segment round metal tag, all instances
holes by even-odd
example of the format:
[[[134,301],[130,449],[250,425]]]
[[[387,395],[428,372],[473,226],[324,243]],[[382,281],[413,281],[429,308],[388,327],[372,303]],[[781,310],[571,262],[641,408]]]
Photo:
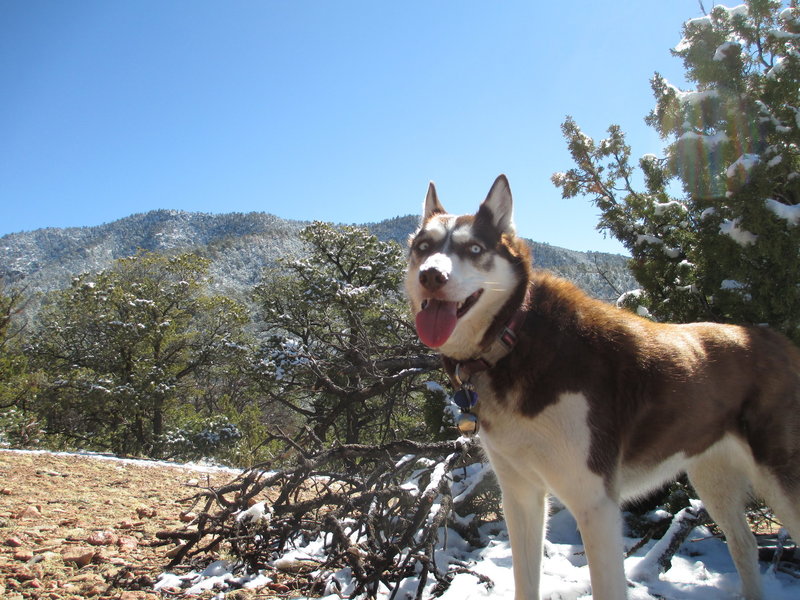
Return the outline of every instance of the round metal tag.
[[[476,434],[479,426],[477,416],[471,413],[465,413],[460,416],[457,425],[460,432],[465,435]]]

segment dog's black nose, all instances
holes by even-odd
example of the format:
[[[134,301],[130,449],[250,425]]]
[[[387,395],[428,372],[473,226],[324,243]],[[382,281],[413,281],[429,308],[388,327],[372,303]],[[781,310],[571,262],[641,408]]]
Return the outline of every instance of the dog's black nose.
[[[433,292],[441,288],[448,280],[448,275],[435,268],[429,268],[423,271],[420,271],[419,276],[420,284],[427,290]]]

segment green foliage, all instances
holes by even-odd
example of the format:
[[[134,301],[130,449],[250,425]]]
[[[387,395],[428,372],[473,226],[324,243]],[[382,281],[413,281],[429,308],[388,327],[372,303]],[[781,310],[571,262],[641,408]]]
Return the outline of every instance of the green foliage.
[[[438,385],[429,385],[424,391],[421,408],[426,428],[425,438],[442,441],[452,438],[452,432],[455,431],[457,418],[455,412],[455,405],[451,403],[450,398],[444,388]],[[446,409],[452,406],[452,410]]]
[[[634,300],[658,319],[673,321],[713,320],[727,322],[768,323],[800,342],[800,267],[797,260],[800,238],[798,205],[800,201],[800,14],[795,1],[785,10],[778,1],[752,0],[734,10],[718,5],[704,18],[690,20],[684,25],[683,40],[673,52],[683,60],[687,79],[697,85],[694,91],[680,91],[658,74],[651,80],[657,106],[646,119],[667,142],[664,156],[645,155],[638,161],[638,174],[631,162],[631,150],[618,126],[610,126],[607,138],[598,142],[585,135],[570,117],[562,126],[575,167],[552,177],[565,198],[586,194],[601,210],[600,228],[620,239],[632,255],[631,268],[643,291]],[[643,185],[634,186],[636,176],[641,176]]]
[[[268,395],[295,414],[295,424],[308,423],[320,440],[335,439],[345,443],[372,441],[376,442],[424,433],[425,425],[419,408],[424,394],[421,376],[439,365],[420,345],[410,325],[406,305],[399,292],[404,272],[404,258],[398,244],[381,242],[365,231],[354,227],[337,228],[317,221],[300,233],[308,248],[306,259],[284,261],[282,268],[269,271],[253,296],[260,306],[269,338],[263,347],[258,367],[263,388]]]
[[[112,268],[97,274],[83,274],[74,279],[70,288],[49,294],[40,316],[40,324],[33,336],[27,353],[47,379],[37,397],[37,410],[45,419],[47,432],[87,447],[109,449],[117,453],[161,455],[162,438],[169,425],[164,420],[176,404],[191,404],[199,395],[196,377],[235,352],[246,317],[243,307],[229,298],[205,295],[203,288],[208,262],[190,253],[170,258],[155,254],[140,254],[116,261]]]
[[[165,457],[196,460],[231,452],[242,438],[243,434],[236,425],[224,415],[213,416],[182,421],[179,426],[171,429],[165,434],[161,442],[162,452]]]
[[[75,276],[69,288],[47,294],[25,343],[0,345],[0,395],[13,388],[17,395],[8,399],[0,413],[1,443],[20,445],[41,443],[50,447],[107,450],[117,453],[181,459],[213,458],[230,464],[247,465],[285,460],[287,435],[316,446],[327,442],[383,442],[400,437],[446,437],[450,430],[442,415],[446,398],[425,385],[440,364],[417,340],[400,290],[405,266],[403,252],[396,243],[383,243],[360,229],[314,223],[299,234],[308,251],[302,259],[284,260],[279,268],[269,270],[252,296],[261,312],[255,322],[246,307],[228,298],[208,293],[208,261],[190,253],[172,257],[145,252],[117,261],[106,271]],[[244,328],[259,328],[256,344]]]
[[[36,416],[29,413],[27,409],[27,399],[37,390],[38,378],[29,371],[27,359],[22,350],[22,342],[26,324],[23,314],[27,301],[22,289],[4,289],[0,284],[0,445],[12,445],[18,447],[32,446],[38,443],[41,432]]]

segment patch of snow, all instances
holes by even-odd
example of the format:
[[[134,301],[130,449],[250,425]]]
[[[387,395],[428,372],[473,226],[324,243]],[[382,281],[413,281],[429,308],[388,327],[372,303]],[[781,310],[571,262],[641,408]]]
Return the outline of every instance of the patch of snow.
[[[251,523],[256,524],[269,523],[272,515],[272,509],[266,505],[266,501],[263,501],[255,504],[246,510],[238,514],[236,517],[237,522],[244,523]]]
[[[445,275],[447,275],[451,273],[453,267],[451,259],[446,255],[440,252],[437,252],[427,258],[419,268],[420,273],[428,269],[433,269]]]
[[[677,94],[678,100],[683,104],[696,106],[706,100],[719,97],[719,93],[715,88],[710,90],[698,91],[694,90],[686,91],[679,91]]]
[[[446,476],[446,465],[447,461],[442,461],[436,465],[430,477],[430,480],[422,495],[426,495],[434,493],[440,485],[442,478]]]
[[[788,32],[789,31],[779,30],[774,29],[767,32],[768,35],[780,40],[785,40],[800,39],[800,34]]]
[[[767,209],[779,218],[786,220],[789,225],[794,226],[798,225],[800,222],[800,205],[788,205],[773,199],[765,199],[765,205]]]
[[[695,518],[696,512],[702,508],[702,503],[697,500],[691,500],[691,506],[683,509],[674,516],[668,530],[659,541],[649,549],[647,553],[628,570],[628,576],[635,581],[644,582],[650,582],[658,579],[660,572],[659,559],[666,551],[675,536],[675,532],[681,529],[684,521],[689,518]]]
[[[789,55],[797,60],[800,60],[800,53],[794,50],[790,50],[787,54],[787,56],[780,56],[776,58],[773,65],[767,73],[767,77],[772,79],[776,78],[784,72],[787,66]]]
[[[145,467],[164,467],[194,471],[202,473],[213,473],[217,472],[228,473],[232,475],[238,475],[242,473],[242,469],[238,469],[216,465],[214,465],[207,461],[178,463],[174,462],[158,460],[136,459],[122,458],[109,454],[104,454],[86,451],[80,452],[75,452],[40,450],[9,449],[3,448],[2,452],[13,452],[23,454],[49,454],[55,456],[80,456],[97,460],[104,460]]]
[[[665,243],[661,239],[656,236],[649,234],[638,234],[634,245],[638,246],[643,244],[658,245],[662,245]]]
[[[655,203],[654,215],[661,216],[667,212],[670,208],[675,208],[685,213],[686,209],[684,204],[678,201],[673,200],[668,202],[660,203]]]
[[[644,295],[644,291],[641,289],[635,289],[624,293],[620,295],[616,302],[616,307],[621,307],[623,306],[632,299],[637,300]]]
[[[719,229],[721,233],[730,237],[740,245],[745,246],[754,244],[757,240],[758,236],[740,227],[740,219],[737,218],[732,220],[725,220],[720,224]]]
[[[782,162],[783,156],[779,154],[772,158],[767,164],[768,167],[773,167],[778,165]]]
[[[741,290],[746,288],[747,286],[743,283],[736,280],[726,279],[721,282],[720,289],[727,290]]]
[[[719,145],[728,141],[728,136],[723,132],[717,132],[713,134],[708,134],[698,133],[694,131],[686,131],[677,140],[683,142],[690,141],[695,143],[699,143],[707,147],[714,147]]]
[[[472,465],[468,468],[476,472],[471,472],[468,477],[461,481],[459,486],[454,485],[452,490],[453,494],[453,503],[457,505],[466,498],[467,498],[474,488],[478,486],[483,480],[487,476],[491,473],[491,466],[487,463],[483,463],[476,465]]]
[[[235,565],[232,561],[220,560],[211,563],[201,572],[193,571],[181,576],[168,573],[161,574],[153,588],[156,591],[165,591],[175,589],[182,589],[183,596],[195,596],[207,591],[218,590],[222,592],[238,588],[255,589],[262,587],[273,581],[262,572],[235,576],[233,572]]]
[[[720,5],[716,6],[713,10],[723,10],[727,12],[729,18],[736,16],[743,17],[747,17],[749,13],[748,5],[744,4],[733,7],[728,7]]]
[[[433,381],[428,381],[424,383],[427,390],[433,392],[440,392],[446,394],[446,392],[442,385],[437,382]]]
[[[726,172],[727,178],[732,178],[738,176],[741,172],[748,173],[760,161],[760,157],[755,154],[743,154],[727,168]]]
[[[701,213],[699,217],[701,221],[703,221],[717,213],[717,209],[714,207],[710,207],[705,209],[701,212]]]
[[[684,22],[684,27],[690,31],[697,28],[704,28],[713,26],[710,14],[704,16],[691,19]],[[675,47],[674,50],[678,52],[688,49],[691,45],[691,43],[687,38],[683,38]]]
[[[171,573],[163,573],[159,575],[157,582],[154,585],[154,590],[159,591],[163,589],[173,588],[180,589],[182,585],[183,581],[182,577]]]
[[[713,57],[713,61],[720,61],[725,59],[726,57],[733,49],[741,47],[739,43],[734,41],[726,41],[717,48]]]

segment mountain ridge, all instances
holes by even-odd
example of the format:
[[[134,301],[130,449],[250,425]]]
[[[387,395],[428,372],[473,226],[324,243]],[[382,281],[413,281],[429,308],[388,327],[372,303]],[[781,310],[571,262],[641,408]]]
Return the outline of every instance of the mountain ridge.
[[[58,228],[52,227],[0,236],[0,279],[10,285],[24,285],[29,292],[43,292],[66,287],[76,274],[104,270],[116,259],[132,255],[141,250],[169,253],[195,252],[211,259],[210,273],[216,289],[226,292],[241,293],[259,281],[264,268],[276,265],[279,257],[303,255],[303,245],[297,233],[311,222],[284,219],[265,212],[235,213],[208,213],[161,209],[132,215],[97,226]],[[627,258],[620,255],[575,251],[528,240],[532,247],[535,264],[570,279],[595,296],[609,299],[636,286],[627,268]],[[376,223],[360,224],[383,241],[394,240],[404,247],[409,235],[418,227],[418,216],[407,215],[390,218]]]

